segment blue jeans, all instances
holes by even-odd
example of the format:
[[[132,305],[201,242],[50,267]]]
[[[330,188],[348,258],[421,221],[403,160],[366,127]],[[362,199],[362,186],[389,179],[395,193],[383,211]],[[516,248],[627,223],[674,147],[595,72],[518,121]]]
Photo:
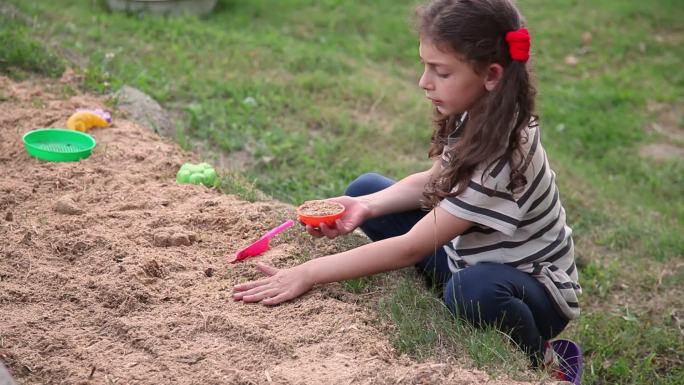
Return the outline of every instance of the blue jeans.
[[[446,252],[440,247],[433,254],[425,257],[416,267],[430,286],[439,289],[447,306],[452,313],[476,326],[491,325],[509,333],[522,349],[528,353],[534,367],[540,363],[544,342],[558,335],[566,326],[568,322],[555,308],[550,297],[540,282],[530,275],[513,267],[496,263],[481,263],[467,267],[456,273],[452,273],[448,268]],[[427,212],[420,210],[386,215],[368,220],[361,225],[361,229],[374,241],[401,235],[409,231]],[[368,173],[360,176],[349,185],[345,193],[349,196],[360,196],[374,193],[393,185],[394,181],[378,174]]]

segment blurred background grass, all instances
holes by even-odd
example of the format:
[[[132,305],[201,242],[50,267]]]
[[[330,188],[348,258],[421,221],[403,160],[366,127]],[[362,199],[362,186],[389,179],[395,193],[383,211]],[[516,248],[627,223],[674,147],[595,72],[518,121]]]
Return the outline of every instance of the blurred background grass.
[[[0,71],[20,80],[37,75],[59,77],[67,66],[83,76],[82,90],[107,94],[127,83],[153,96],[178,119],[177,140],[186,147],[203,148],[207,157],[222,155],[237,165],[226,185],[248,198],[257,199],[252,187],[293,205],[304,200],[341,194],[348,183],[361,173],[375,171],[397,178],[428,167],[426,152],[430,136],[430,108],[416,84],[421,71],[412,26],[415,1],[220,1],[216,11],[206,18],[179,17],[169,18],[108,12],[101,1],[75,0],[31,1],[10,0],[0,4]],[[684,71],[684,4],[679,0],[636,1],[520,0],[519,4],[533,33],[534,69],[537,75],[543,139],[558,178],[570,225],[574,228],[583,294],[583,316],[562,335],[579,341],[587,353],[585,384],[684,384],[684,335],[678,318],[684,317],[684,198]],[[431,295],[420,288],[408,272],[398,281],[368,278],[347,283],[350,290],[361,293],[377,287],[393,287],[376,307],[395,325],[391,333],[398,348],[419,358],[466,351],[476,366],[507,373],[524,370],[524,362],[496,331],[473,331],[449,319]],[[655,157],[641,155],[655,147]]]

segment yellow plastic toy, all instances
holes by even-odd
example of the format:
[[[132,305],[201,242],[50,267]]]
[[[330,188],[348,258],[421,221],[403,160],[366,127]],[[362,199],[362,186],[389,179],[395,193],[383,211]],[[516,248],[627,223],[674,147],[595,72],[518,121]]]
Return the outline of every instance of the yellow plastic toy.
[[[94,127],[99,127],[101,128],[108,127],[111,121],[111,116],[106,111],[96,110],[79,110],[69,118],[66,125],[70,129],[85,132]]]

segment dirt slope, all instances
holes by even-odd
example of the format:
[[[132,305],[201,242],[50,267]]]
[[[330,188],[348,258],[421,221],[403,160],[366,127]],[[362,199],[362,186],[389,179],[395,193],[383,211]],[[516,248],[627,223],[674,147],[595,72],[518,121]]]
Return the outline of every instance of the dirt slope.
[[[252,260],[238,265],[227,264],[227,256],[274,225],[294,216],[293,207],[276,202],[249,203],[204,187],[175,184],[174,175],[181,163],[197,159],[148,130],[116,116],[114,127],[91,131],[99,144],[91,157],[78,163],[49,163],[30,158],[22,148],[21,135],[36,127],[61,126],[76,107],[103,107],[103,100],[92,96],[64,94],[62,85],[53,86],[49,82],[17,83],[0,77],[0,327],[0,357],[19,384],[417,384],[512,384],[506,380],[491,381],[481,372],[460,369],[450,362],[417,363],[395,353],[371,314],[337,284],[317,289],[293,302],[271,308],[233,302],[230,289],[237,282],[257,277]],[[272,243],[273,249],[258,259],[271,262],[281,267],[295,264],[300,255],[317,255],[327,246],[291,232]]]

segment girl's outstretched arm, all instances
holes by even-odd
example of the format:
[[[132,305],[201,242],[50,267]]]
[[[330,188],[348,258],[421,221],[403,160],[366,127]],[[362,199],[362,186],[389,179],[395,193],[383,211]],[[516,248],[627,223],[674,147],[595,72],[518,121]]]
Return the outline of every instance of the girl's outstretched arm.
[[[457,217],[437,207],[420,220],[409,232],[404,235],[375,242],[344,252],[311,260],[303,264],[287,269],[278,269],[262,264],[258,265],[259,270],[270,276],[264,279],[234,286],[234,299],[246,302],[261,302],[267,305],[274,305],[298,297],[311,289],[314,285],[351,279],[414,265],[443,245],[462,233],[471,226],[471,222]]]

